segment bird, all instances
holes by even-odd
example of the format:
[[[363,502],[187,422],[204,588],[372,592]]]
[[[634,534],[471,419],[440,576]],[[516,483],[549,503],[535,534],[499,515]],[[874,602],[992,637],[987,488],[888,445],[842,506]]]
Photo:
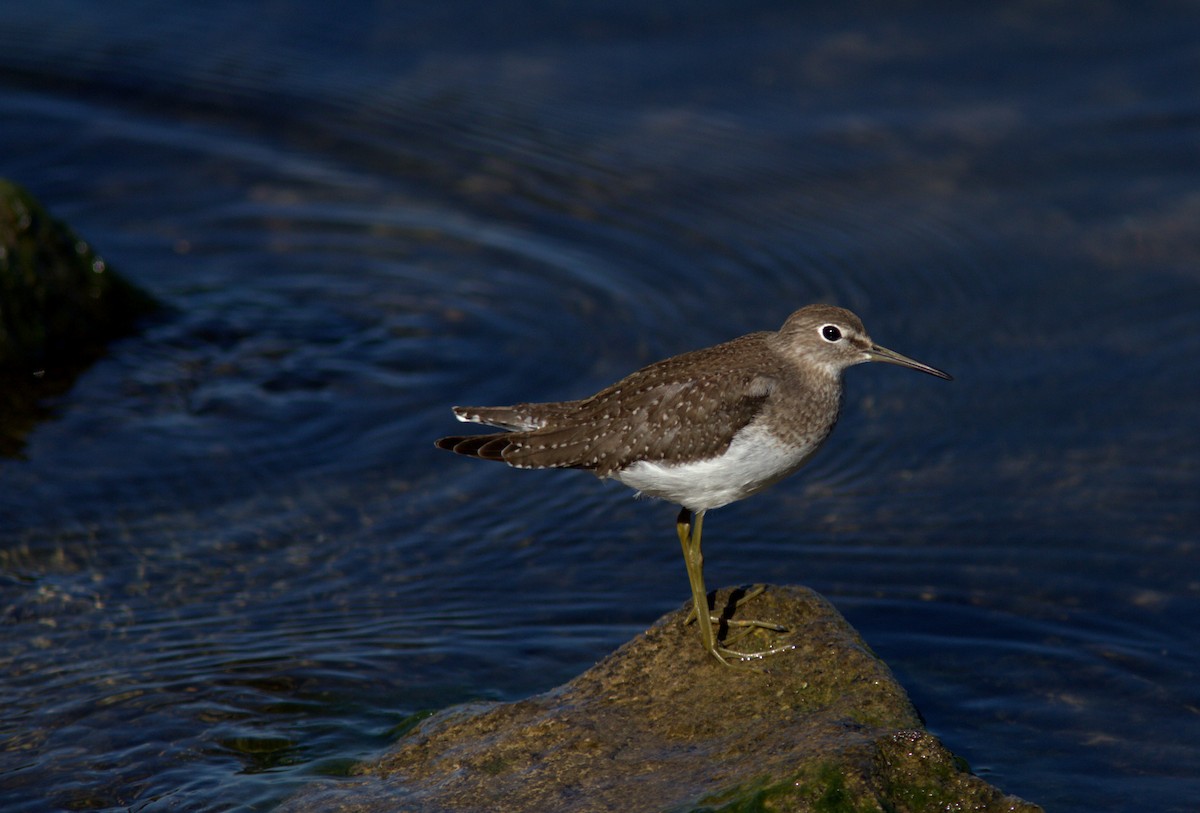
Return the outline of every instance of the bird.
[[[823,445],[837,422],[843,402],[843,372],[865,362],[885,362],[951,381],[952,375],[876,344],[854,312],[833,305],[813,304],[794,311],[777,331],[761,331],[655,362],[584,399],[481,407],[451,407],[458,421],[490,426],[504,431],[483,434],[446,436],[436,441],[436,447],[478,459],[499,461],[517,469],[579,468],[681,507],[675,522],[692,593],[692,610],[704,649],[724,665],[756,658],[779,651],[743,652],[718,639],[703,579],[702,528],[706,512],[759,493],[804,466]],[[766,622],[740,622],[782,632],[785,628]]]

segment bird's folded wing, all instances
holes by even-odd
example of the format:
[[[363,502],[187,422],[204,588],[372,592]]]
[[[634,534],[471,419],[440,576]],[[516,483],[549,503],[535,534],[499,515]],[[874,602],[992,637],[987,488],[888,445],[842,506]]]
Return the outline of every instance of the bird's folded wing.
[[[569,412],[575,402],[562,402],[560,403],[522,403],[508,406],[472,407],[456,406],[452,408],[457,419],[464,422],[484,424],[512,431],[532,431],[543,427],[553,420]]]
[[[522,467],[570,467],[592,469],[598,476],[606,476],[638,460],[704,459],[723,453],[735,433],[755,419],[776,382],[772,377],[752,371],[724,370],[680,380],[625,382],[619,392],[615,386],[581,402],[573,414],[557,426],[509,435],[501,457],[512,465]]]

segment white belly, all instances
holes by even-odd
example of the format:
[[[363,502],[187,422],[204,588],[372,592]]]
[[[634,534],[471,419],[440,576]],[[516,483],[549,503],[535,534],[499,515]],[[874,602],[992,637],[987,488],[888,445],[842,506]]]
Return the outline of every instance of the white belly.
[[[612,475],[618,481],[646,495],[660,498],[697,512],[719,507],[752,495],[766,488],[800,468],[821,444],[819,439],[800,448],[786,445],[765,429],[750,427],[738,434],[723,455],[690,463],[671,463],[640,461]]]

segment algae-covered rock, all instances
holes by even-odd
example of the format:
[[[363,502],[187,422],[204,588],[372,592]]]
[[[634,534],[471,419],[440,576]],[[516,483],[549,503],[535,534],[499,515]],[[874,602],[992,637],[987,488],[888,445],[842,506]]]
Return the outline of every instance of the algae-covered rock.
[[[159,308],[154,299],[122,278],[89,245],[66,226],[53,218],[28,192],[12,182],[0,178],[0,454],[12,454],[19,449],[25,433],[43,413],[38,401],[66,390],[79,372],[101,355],[108,342],[131,332],[140,318]]]
[[[72,363],[95,356],[110,339],[129,333],[137,319],[158,307],[152,298],[119,276],[92,248],[65,225],[51,217],[30,194],[9,180],[0,179],[0,369],[36,371],[48,364]]]
[[[286,811],[565,811],[846,811],[1038,811],[1038,807],[1007,795],[974,776],[926,730],[905,693],[886,667],[828,602],[804,588],[771,587],[737,612],[784,623],[790,631],[784,638],[756,631],[744,647],[785,643],[792,648],[740,669],[723,666],[701,649],[694,625],[685,625],[685,609],[673,613],[565,686],[519,702],[455,707],[424,720],[377,763],[361,767],[357,778],[322,782],[287,803]],[[729,604],[730,592],[720,591],[717,607]]]

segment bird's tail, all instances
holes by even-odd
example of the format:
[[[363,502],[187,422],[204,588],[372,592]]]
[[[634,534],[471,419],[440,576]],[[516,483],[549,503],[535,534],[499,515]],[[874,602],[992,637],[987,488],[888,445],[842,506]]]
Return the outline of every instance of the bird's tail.
[[[434,443],[438,448],[468,456],[491,460],[503,461],[503,453],[509,444],[508,433],[497,433],[469,436],[450,436],[439,439]]]

